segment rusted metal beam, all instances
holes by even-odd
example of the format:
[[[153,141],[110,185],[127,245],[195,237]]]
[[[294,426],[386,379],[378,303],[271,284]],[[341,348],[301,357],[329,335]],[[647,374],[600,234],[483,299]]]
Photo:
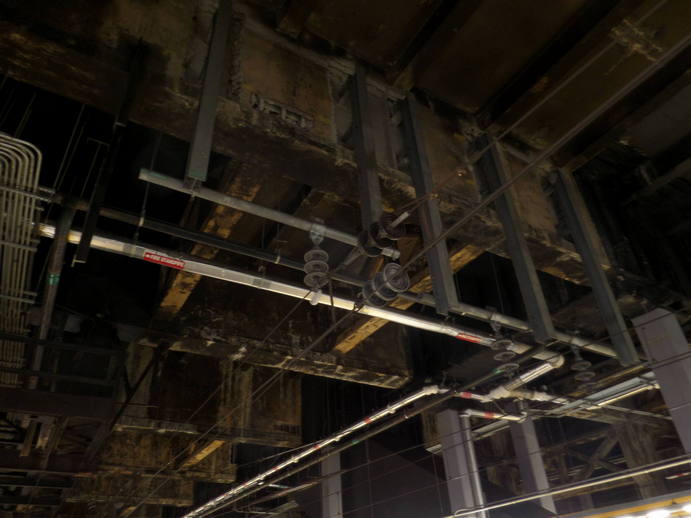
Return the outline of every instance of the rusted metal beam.
[[[167,334],[150,330],[135,341],[141,345],[156,346],[160,340],[171,340],[171,350],[218,357],[224,359],[233,358],[235,361],[282,369],[286,368],[292,371],[388,388],[398,388],[410,381],[412,375],[410,371],[392,368],[388,365],[379,365],[349,358],[339,358],[335,355],[312,352],[302,355],[300,350],[286,344],[270,343],[262,343],[260,340],[237,336],[228,337],[227,341],[217,341],[195,337],[171,337]]]
[[[164,320],[170,319],[180,311],[202,277],[198,275],[180,271],[175,273],[161,302],[158,312],[158,317]],[[229,238],[238,224],[243,220],[244,213],[219,205],[215,205],[202,227],[201,232],[217,236],[221,238]],[[261,178],[240,169],[236,172],[231,171],[227,173],[231,177],[224,190],[226,194],[249,201],[254,201],[261,188]],[[213,259],[217,254],[219,250],[202,244],[195,244],[190,254],[206,259]]]
[[[226,443],[224,440],[213,439],[212,440],[204,442],[180,462],[178,467],[181,471],[187,469],[199,463],[221,447]]]

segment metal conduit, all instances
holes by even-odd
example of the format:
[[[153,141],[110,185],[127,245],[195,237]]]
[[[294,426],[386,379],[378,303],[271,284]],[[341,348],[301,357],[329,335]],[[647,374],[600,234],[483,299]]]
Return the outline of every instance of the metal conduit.
[[[92,242],[94,248],[135,258],[200,275],[301,299],[310,296],[311,300],[317,303],[350,311],[357,309],[356,302],[347,298],[321,293],[311,294],[308,288],[268,278],[255,274],[208,262],[197,258],[141,243],[135,244],[119,239],[95,235]],[[358,309],[361,314],[382,319],[419,329],[446,335],[462,340],[487,346],[494,342],[495,338],[477,331],[392,308],[365,306]],[[40,224],[39,231],[42,236],[53,238],[55,234],[55,226]],[[551,361],[555,361],[555,354],[544,351],[536,354],[535,358]],[[81,237],[81,232],[71,230],[68,242],[77,243]],[[516,344],[516,348],[523,352],[529,350],[529,346],[522,344]]]
[[[220,238],[200,232],[190,230],[174,225],[111,208],[103,208],[99,211],[101,216],[194,242],[207,245],[256,259],[302,271],[304,267],[303,263],[287,258],[275,253]],[[449,309],[452,313],[477,319],[486,322],[499,324],[510,329],[531,332],[531,327],[526,321],[465,303],[457,302]],[[614,357],[614,352],[609,346],[589,341],[583,338],[557,331],[554,336],[561,342],[574,345],[608,357]],[[431,307],[435,307],[434,297],[427,293],[404,292],[398,295],[402,298]],[[362,288],[366,281],[334,271],[331,275],[334,280]],[[57,198],[55,202],[84,211],[88,208],[88,202],[81,200],[73,203]],[[515,343],[509,348],[520,354],[528,350],[529,346],[519,343]],[[486,342],[477,342],[488,346],[495,340],[488,336]]]
[[[29,292],[29,277],[32,267],[36,243],[33,224],[38,210],[38,179],[42,158],[40,151],[34,145],[0,133],[0,317],[0,331],[21,335],[28,331],[26,311],[33,302],[33,294]],[[0,340],[0,362],[5,368],[24,369],[25,344],[10,340]],[[0,373],[0,385],[17,387],[22,383],[18,374]]]
[[[503,420],[519,422],[523,420],[525,416],[516,415],[499,413],[486,411],[482,411],[468,408],[461,412],[461,415],[465,415],[469,417],[478,417],[484,419],[499,420]]]
[[[198,518],[215,511],[220,507],[241,498],[240,494],[262,484],[265,479],[336,442],[376,421],[393,414],[402,408],[424,397],[441,394],[450,394],[451,390],[437,385],[429,385],[410,395],[395,402],[348,427],[337,432],[292,456],[266,471],[233,488],[214,499],[184,515],[183,518]],[[461,416],[464,440],[472,445],[468,450],[471,462],[475,466],[473,477],[473,489],[476,496],[476,502],[483,504],[484,500],[477,464],[472,443],[472,433],[468,416]],[[533,379],[550,371],[560,365],[558,361],[545,362],[526,372],[524,378],[519,377],[518,386],[526,383],[525,379]],[[459,392],[457,397],[487,401],[489,397],[469,392]]]
[[[217,204],[238,210],[309,232],[315,231],[329,238],[355,247],[359,247],[359,241],[357,236],[291,215],[234,197],[200,186],[188,187],[183,181],[145,169],[141,169],[138,179],[160,186],[213,202]],[[399,257],[400,253],[396,248],[387,247],[381,250],[383,255],[395,259]]]
[[[196,518],[214,511],[239,494],[261,484],[266,478],[335,443],[357,431],[396,412],[402,408],[420,399],[431,395],[444,393],[450,390],[436,385],[424,387],[424,388],[402,399],[395,402],[348,427],[337,432],[279,463],[271,468],[240,484],[203,505],[185,514],[182,518]]]
[[[588,488],[642,475],[657,472],[679,466],[691,464],[691,455],[685,455],[662,461],[653,463],[640,467],[623,471],[614,475],[598,477],[582,482],[568,484],[547,490],[534,492],[526,495],[497,502],[493,504],[480,506],[473,509],[457,511],[443,518],[455,518],[472,515],[482,511],[492,510],[538,499],[547,496],[552,496]]]

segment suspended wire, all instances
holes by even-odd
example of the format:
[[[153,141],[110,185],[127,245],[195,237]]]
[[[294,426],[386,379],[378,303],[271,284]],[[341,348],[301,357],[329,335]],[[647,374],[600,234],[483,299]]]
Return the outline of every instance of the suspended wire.
[[[497,199],[541,162],[549,157],[569,140],[576,129],[590,119],[594,119],[606,110],[613,99],[617,95],[622,94],[623,90],[619,90],[618,94],[601,104],[575,126],[568,130],[547,148],[538,154],[536,158],[517,173],[507,180],[475,206],[418,252],[412,255],[402,267],[402,271],[408,270],[414,263],[425,255],[429,250],[448,237],[479,212]],[[547,93],[543,99],[529,110],[515,123],[510,126],[499,137],[490,137],[490,143],[478,152],[480,156],[492,147],[496,141],[500,140],[545,102],[567,85],[602,55],[617,43],[612,41],[594,56],[590,58],[570,76],[553,90]],[[679,49],[684,47],[691,39],[691,34],[678,42],[653,64],[649,66],[635,78],[643,77],[656,68],[660,66],[664,59],[674,55]],[[638,20],[638,24],[645,20],[665,4],[668,0],[662,0]]]
[[[238,409],[247,401],[243,399],[237,406],[220,418],[210,427],[198,437],[194,439],[182,450],[154,473],[151,478],[152,481],[166,469],[187,453],[191,449],[199,443],[222,423],[226,421]],[[309,291],[304,297],[296,302],[292,307],[267,334],[262,341],[251,350],[247,358],[251,358],[268,340],[293,314],[299,307],[309,294]],[[221,391],[227,381],[224,379],[209,394],[203,402],[195,408],[193,412],[188,416],[184,423],[187,424]],[[259,391],[275,378],[271,377],[245,399],[250,400],[260,396]],[[162,487],[162,485],[153,490],[146,498],[147,499]],[[173,472],[179,472],[180,468],[178,468]]]
[[[439,236],[431,243],[418,253],[411,257],[405,265],[403,265],[403,270],[407,269],[416,261],[424,255],[428,250],[457,229],[480,210],[499,197],[503,192],[509,188],[519,179],[528,172],[540,161],[548,156],[548,153],[543,152],[540,156],[511,179],[497,189],[457,222]],[[553,96],[567,84],[598,57],[604,53],[604,49],[594,58],[592,58],[565,81],[543,98],[543,102]],[[511,129],[521,122],[534,111],[538,107],[534,107],[526,113],[521,119],[503,133],[499,138],[503,138]],[[642,21],[667,2],[663,0],[638,21]],[[606,48],[608,51],[614,43],[610,43]],[[357,311],[353,311],[344,316],[348,316],[353,314]],[[480,151],[483,154],[488,148]],[[142,504],[140,502],[134,510]],[[596,109],[593,114],[600,110]],[[690,38],[686,38],[683,42]]]
[[[662,318],[665,318],[665,315],[663,315],[646,323],[645,325],[647,325],[653,322]],[[607,408],[611,408],[611,405],[604,405],[600,408],[606,409]],[[592,405],[588,405],[588,403],[584,403],[585,406],[586,404],[588,408],[592,407]],[[581,404],[575,408],[582,408]],[[628,329],[622,332],[629,332],[630,330]],[[636,327],[640,327],[638,326],[633,326]],[[691,355],[691,353],[688,354]]]
[[[268,379],[246,398],[245,398],[229,412],[220,419],[215,422],[208,430],[203,433],[188,446],[188,450],[183,450],[155,473],[152,478],[158,476],[164,470],[180,458],[185,455],[190,448],[196,445],[238,410],[242,408],[245,403],[260,397],[265,393],[278,381],[284,376],[287,371],[288,367],[300,360],[309,352],[326,339],[330,334],[347,320],[355,315],[359,311],[360,307],[356,307],[344,315],[334,323],[318,337],[314,340],[295,357]],[[130,512],[130,514],[137,510],[149,498],[169,481],[166,480],[138,502]],[[295,306],[293,311],[311,294],[312,290],[309,290]],[[286,315],[279,324],[272,329],[271,334],[290,316]],[[173,473],[179,473],[180,467],[173,470]],[[267,341],[269,336],[263,340],[261,345]],[[216,390],[221,390],[219,386]]]

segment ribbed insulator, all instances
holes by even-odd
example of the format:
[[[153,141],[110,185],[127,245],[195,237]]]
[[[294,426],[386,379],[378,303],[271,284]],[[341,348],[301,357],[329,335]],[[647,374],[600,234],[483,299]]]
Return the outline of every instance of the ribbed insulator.
[[[304,278],[304,283],[313,290],[318,290],[326,283],[329,270],[328,260],[330,254],[316,246],[304,254],[304,262],[305,260],[304,270],[306,274]]]

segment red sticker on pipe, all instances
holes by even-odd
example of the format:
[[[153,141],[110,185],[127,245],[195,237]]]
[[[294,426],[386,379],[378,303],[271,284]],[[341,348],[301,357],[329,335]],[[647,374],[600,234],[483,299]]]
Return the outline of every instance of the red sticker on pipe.
[[[480,343],[484,340],[476,336],[463,333],[458,333],[455,338],[458,339],[474,343]]]
[[[461,398],[470,399],[472,399],[473,395],[471,392],[466,392],[464,391],[459,394]]]
[[[150,262],[173,268],[178,269],[184,269],[185,263],[183,260],[166,256],[155,252],[146,251],[143,255],[143,259]]]
[[[494,418],[496,414],[495,413],[486,411],[485,413],[484,411],[484,417],[488,419],[490,419]]]

